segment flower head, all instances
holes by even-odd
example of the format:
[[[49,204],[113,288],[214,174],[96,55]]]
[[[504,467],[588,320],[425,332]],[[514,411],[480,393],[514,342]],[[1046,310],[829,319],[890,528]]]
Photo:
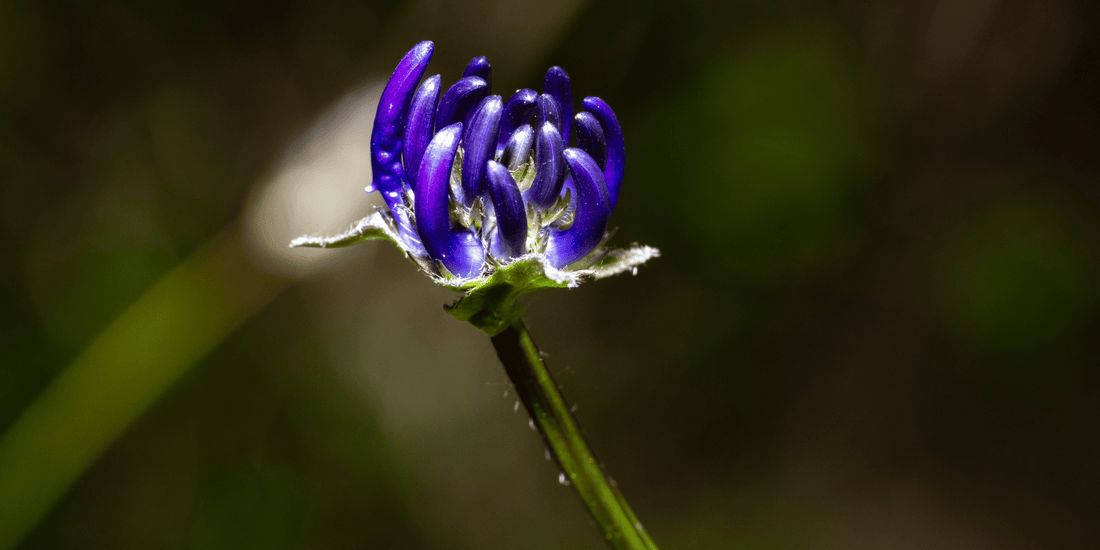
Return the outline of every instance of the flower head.
[[[491,67],[486,57],[473,58],[458,81],[443,91],[439,75],[423,78],[435,46],[427,40],[413,47],[399,63],[381,95],[370,143],[373,180],[368,192],[379,191],[387,207],[335,237],[300,237],[291,246],[342,246],[377,238],[390,239],[438,283],[472,295],[507,283],[517,294],[547,286],[574,286],[585,276],[600,278],[632,269],[658,253],[648,246],[612,251],[602,246],[609,236],[608,225],[623,183],[625,156],[623,133],[614,111],[599,97],[585,97],[575,115],[569,75],[560,67],[551,67],[546,73],[543,92],[522,88],[507,98],[491,94]]]

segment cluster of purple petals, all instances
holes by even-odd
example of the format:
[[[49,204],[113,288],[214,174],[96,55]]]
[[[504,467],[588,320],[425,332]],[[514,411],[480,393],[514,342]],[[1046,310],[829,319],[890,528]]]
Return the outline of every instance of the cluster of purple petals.
[[[490,259],[501,263],[528,253],[529,231],[553,267],[563,268],[587,256],[603,238],[622,183],[624,164],[624,142],[619,122],[607,103],[596,97],[586,97],[575,116],[569,77],[561,67],[551,67],[546,74],[543,94],[529,89],[519,90],[506,100],[490,93],[491,67],[484,57],[473,58],[458,81],[443,91],[439,74],[422,80],[435,46],[428,40],[413,47],[399,63],[381,96],[371,138],[373,187],[382,193],[407,251],[438,262],[458,277],[480,276]],[[524,190],[516,183],[516,174],[523,174]],[[568,211],[567,217],[552,216],[551,212]]]

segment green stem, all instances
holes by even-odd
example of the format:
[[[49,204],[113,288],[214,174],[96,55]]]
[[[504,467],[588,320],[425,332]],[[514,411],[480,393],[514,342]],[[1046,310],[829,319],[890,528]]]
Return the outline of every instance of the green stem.
[[[517,318],[510,326],[491,339],[509,377],[551,454],[592,515],[611,548],[626,550],[657,550],[656,546],[593,454],[565,399],[543,360],[541,355],[521,319]]]

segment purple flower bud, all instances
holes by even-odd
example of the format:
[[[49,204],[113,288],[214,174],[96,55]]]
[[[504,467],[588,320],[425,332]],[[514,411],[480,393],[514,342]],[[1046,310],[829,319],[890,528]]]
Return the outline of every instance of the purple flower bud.
[[[597,97],[586,97],[583,101],[584,108],[595,116],[602,128],[607,144],[607,159],[603,169],[604,178],[606,182],[610,199],[610,207],[612,212],[617,204],[623,180],[625,167],[625,148],[622,130],[615,114],[605,101]]]
[[[540,209],[545,209],[551,206],[560,194],[566,173],[565,161],[563,154],[565,147],[558,129],[552,123],[546,122],[540,127],[536,140],[536,169],[535,178],[531,186],[524,195],[528,201]]]
[[[415,202],[415,209],[417,230],[429,257],[440,262],[452,273],[460,277],[473,277],[479,275],[484,265],[485,253],[480,240],[469,230],[452,228],[449,206],[450,200],[450,178],[462,131],[462,123],[455,123],[444,128],[437,133],[426,149],[419,171],[420,182]]]
[[[405,172],[411,187],[415,190],[416,186],[416,177],[423,154],[434,133],[434,121],[437,102],[439,98],[441,79],[440,75],[434,75],[423,82],[412,100],[404,134],[404,144],[403,159]]]
[[[553,97],[556,101],[561,117],[561,123],[560,127],[564,143],[568,144],[571,136],[571,122],[573,114],[573,101],[570,80],[566,72],[560,66],[554,66],[547,70],[544,82],[544,93]]]
[[[579,147],[589,153],[601,168],[605,167],[607,156],[607,145],[606,138],[598,120],[590,113],[583,111],[576,114],[574,118]]]
[[[487,83],[479,77],[470,76],[461,79],[445,92],[439,104],[436,115],[435,128],[442,128],[457,122],[464,122],[469,111],[489,94],[489,88]]]
[[[532,89],[521,89],[511,96],[505,105],[501,124],[500,135],[498,140],[496,153],[500,155],[512,133],[520,126],[526,123],[529,119],[539,94]]]
[[[528,124],[524,124],[515,130],[512,134],[504,148],[500,156],[500,162],[509,168],[509,170],[515,170],[524,162],[525,162],[530,154],[535,138],[534,129]]]
[[[527,232],[527,221],[524,202],[513,176],[505,166],[491,159],[487,164],[489,195],[493,205],[496,221],[496,233],[491,250],[496,258],[505,260],[524,255]]]
[[[535,122],[534,127],[541,128],[543,124],[548,122],[554,125],[558,130],[562,134],[562,120],[561,111],[556,100],[547,94],[543,94],[538,97],[535,112]]]
[[[461,177],[463,194],[462,201],[468,206],[483,192],[486,167],[486,162],[492,157],[495,150],[503,106],[501,97],[494,95],[484,99],[470,115],[463,134],[464,155],[462,164]]]
[[[372,168],[372,186],[380,191],[397,224],[399,234],[410,248],[419,251],[420,243],[404,209],[402,195],[405,188],[409,188],[402,164],[402,148],[406,117],[413,94],[428,65],[434,49],[432,42],[426,41],[415,45],[403,58],[394,71],[380,98],[371,136]]]
[[[482,78],[491,89],[491,67],[486,57],[484,56],[480,56],[472,59],[465,69],[462,76],[465,77],[474,76]]]
[[[443,93],[439,74],[420,82],[434,49],[431,42],[422,42],[409,51],[396,68],[381,97],[371,138],[372,187],[381,190],[390,212],[375,216],[370,223],[377,229],[391,223],[400,247],[431,274],[474,278],[498,268],[486,266],[487,258],[505,261],[533,253],[557,268],[565,268],[588,256],[602,240],[622,185],[625,160],[622,130],[612,109],[598,97],[587,97],[582,103],[585,108],[574,116],[570,78],[559,66],[546,71],[544,94],[523,88],[504,102],[500,96],[489,96],[491,66],[483,56],[469,62],[461,79]],[[520,191],[512,171],[523,174],[524,191]],[[569,148],[571,132],[575,126],[578,148]],[[457,174],[455,162],[461,147],[462,159]],[[572,197],[567,206],[561,202],[565,196]],[[529,244],[527,237],[538,234]]]
[[[575,211],[573,223],[567,230],[552,229],[549,236],[546,252],[546,257],[554,267],[563,268],[585,257],[600,243],[604,236],[610,214],[610,204],[603,174],[593,158],[583,150],[575,148],[567,148],[563,154],[571,172],[575,190],[574,201]]]

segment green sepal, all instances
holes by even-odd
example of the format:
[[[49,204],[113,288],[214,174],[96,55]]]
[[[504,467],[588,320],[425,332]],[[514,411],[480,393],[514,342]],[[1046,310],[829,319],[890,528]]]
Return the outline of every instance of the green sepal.
[[[551,267],[541,254],[528,254],[511,263],[495,267],[486,275],[476,279],[460,280],[437,279],[438,283],[454,290],[465,291],[466,295],[444,309],[456,318],[468,322],[491,336],[495,336],[509,327],[521,314],[522,308],[517,300],[519,296],[544,288],[560,288],[575,287],[585,278],[599,279],[627,271],[633,271],[638,265],[659,254],[656,248],[636,246],[625,250],[599,249],[576,265],[590,265],[583,269],[561,270]]]
[[[325,248],[345,247],[371,240],[388,240],[398,245],[398,239],[391,222],[383,212],[377,212],[353,224],[349,229],[337,235],[324,237],[314,236],[302,236],[295,239],[289,244],[291,248],[302,247]]]
[[[460,278],[452,275],[440,264],[426,257],[419,256],[403,245],[387,212],[380,211],[357,222],[341,234],[327,237],[303,236],[291,242],[290,247],[332,248],[348,246],[371,240],[387,240],[394,243],[438,285],[466,294],[454,303],[444,308],[455,318],[468,322],[491,336],[499,335],[521,316],[522,308],[518,301],[518,296],[544,288],[570,288],[578,286],[585,279],[599,279],[629,271],[635,273],[637,266],[660,254],[656,248],[635,245],[628,249],[609,249],[602,245],[583,259],[561,270],[550,265],[542,253],[532,252],[505,264],[491,262],[483,274],[472,278]]]

